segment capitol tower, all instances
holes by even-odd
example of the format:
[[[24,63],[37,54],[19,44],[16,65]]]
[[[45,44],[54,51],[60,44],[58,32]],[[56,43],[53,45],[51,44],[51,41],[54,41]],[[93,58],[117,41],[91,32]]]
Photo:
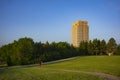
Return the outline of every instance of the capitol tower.
[[[88,22],[87,21],[83,21],[79,20],[79,21],[74,22],[72,26],[72,45],[75,47],[79,47],[81,41],[89,41],[89,29]]]

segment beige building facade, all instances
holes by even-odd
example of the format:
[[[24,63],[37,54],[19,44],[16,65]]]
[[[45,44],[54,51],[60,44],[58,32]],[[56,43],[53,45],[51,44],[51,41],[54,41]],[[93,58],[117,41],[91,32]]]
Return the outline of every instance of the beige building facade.
[[[89,41],[89,29],[88,22],[87,21],[83,21],[79,20],[79,21],[74,22],[72,26],[72,45],[75,47],[79,47],[80,42],[83,41]]]

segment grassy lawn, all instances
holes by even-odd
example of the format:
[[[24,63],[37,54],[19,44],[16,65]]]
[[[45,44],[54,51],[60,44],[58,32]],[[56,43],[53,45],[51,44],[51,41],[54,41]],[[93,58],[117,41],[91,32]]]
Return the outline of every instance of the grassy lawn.
[[[80,73],[68,72],[60,71],[52,70],[44,68],[36,67],[30,67],[26,68],[22,68],[14,69],[10,69],[0,70],[0,80],[104,80],[103,78],[96,76],[86,74]]]
[[[35,67],[18,68],[4,69],[0,69],[0,80],[104,80],[104,79],[98,76],[89,75],[89,74],[80,73],[72,72],[68,72],[57,70],[51,70],[54,69],[61,69],[83,71],[99,72],[111,74],[116,76],[120,76],[120,56],[80,56],[82,57],[78,57],[78,58],[67,61],[61,62],[50,64],[43,65],[42,67],[37,66]]]
[[[76,70],[85,71],[100,72],[110,74],[117,76],[120,76],[120,56],[81,56],[83,57],[78,57],[78,58],[73,60],[61,62],[52,64],[44,65],[44,67],[55,68],[65,69]]]

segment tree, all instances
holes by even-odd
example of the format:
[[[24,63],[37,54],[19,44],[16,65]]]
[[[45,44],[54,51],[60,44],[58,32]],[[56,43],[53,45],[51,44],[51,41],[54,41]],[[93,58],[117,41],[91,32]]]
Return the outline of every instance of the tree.
[[[50,45],[48,41],[46,41],[46,42],[43,46],[45,50],[44,49],[44,53],[48,53],[50,50]]]
[[[88,44],[88,55],[93,55],[93,44],[91,40],[90,40]]]
[[[34,45],[34,54],[32,56],[33,58],[31,59],[35,60],[32,62],[36,63],[39,63],[41,59],[40,58],[40,57],[44,52],[43,44],[40,42],[36,42]]]
[[[34,41],[30,38],[24,37],[26,38],[21,38],[17,41],[14,40],[14,42],[4,46],[0,47],[0,63],[3,62],[8,64],[8,66],[16,65],[20,65],[29,64],[37,63],[41,60],[45,62],[50,61],[66,58],[75,56],[86,55],[94,55],[105,54],[107,52],[108,55],[110,55],[110,53],[118,55],[120,55],[120,45],[117,46],[116,42],[113,37],[109,40],[107,44],[106,44],[105,40],[99,41],[101,40],[95,39],[92,42],[91,40],[88,42],[82,41],[79,46],[80,47],[76,48],[72,45],[66,42],[60,42],[56,43],[56,42],[49,43],[48,41],[45,43],[38,42],[34,43]]]
[[[26,38],[21,38],[18,40],[18,44],[20,56],[21,60],[21,64],[30,64],[31,62],[32,57],[34,48],[34,43],[32,39],[30,38],[24,37]]]
[[[1,47],[0,50],[0,60],[1,64],[4,62],[6,62],[5,51],[5,45]]]
[[[114,38],[110,38],[107,44],[107,53],[109,56],[115,53],[116,48],[117,46],[116,42]]]
[[[93,51],[95,55],[101,54],[100,53],[100,40],[94,39],[93,42]]]
[[[115,52],[116,55],[120,55],[120,43],[117,47],[117,50]]]
[[[86,41],[82,41],[80,44],[78,49],[79,49],[80,56],[81,55],[87,55],[88,53],[87,47],[88,49],[88,43]]]
[[[58,50],[60,54],[62,57],[60,58],[66,58],[71,56],[71,54],[69,54],[70,49],[70,45],[66,42],[58,42],[57,45]]]
[[[106,43],[104,39],[100,42],[100,52],[101,56],[102,54],[106,54]]]
[[[9,63],[10,65],[11,61],[9,52],[10,48],[9,50],[10,46],[9,48],[10,44],[6,45],[5,45],[0,48],[0,60],[3,64],[4,63],[8,64]]]

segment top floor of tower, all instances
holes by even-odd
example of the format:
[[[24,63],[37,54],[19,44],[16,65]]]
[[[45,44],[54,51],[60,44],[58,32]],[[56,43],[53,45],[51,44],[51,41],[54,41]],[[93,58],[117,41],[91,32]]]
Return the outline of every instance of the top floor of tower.
[[[79,20],[75,22],[74,22],[72,26],[88,26],[88,22],[86,21]]]

